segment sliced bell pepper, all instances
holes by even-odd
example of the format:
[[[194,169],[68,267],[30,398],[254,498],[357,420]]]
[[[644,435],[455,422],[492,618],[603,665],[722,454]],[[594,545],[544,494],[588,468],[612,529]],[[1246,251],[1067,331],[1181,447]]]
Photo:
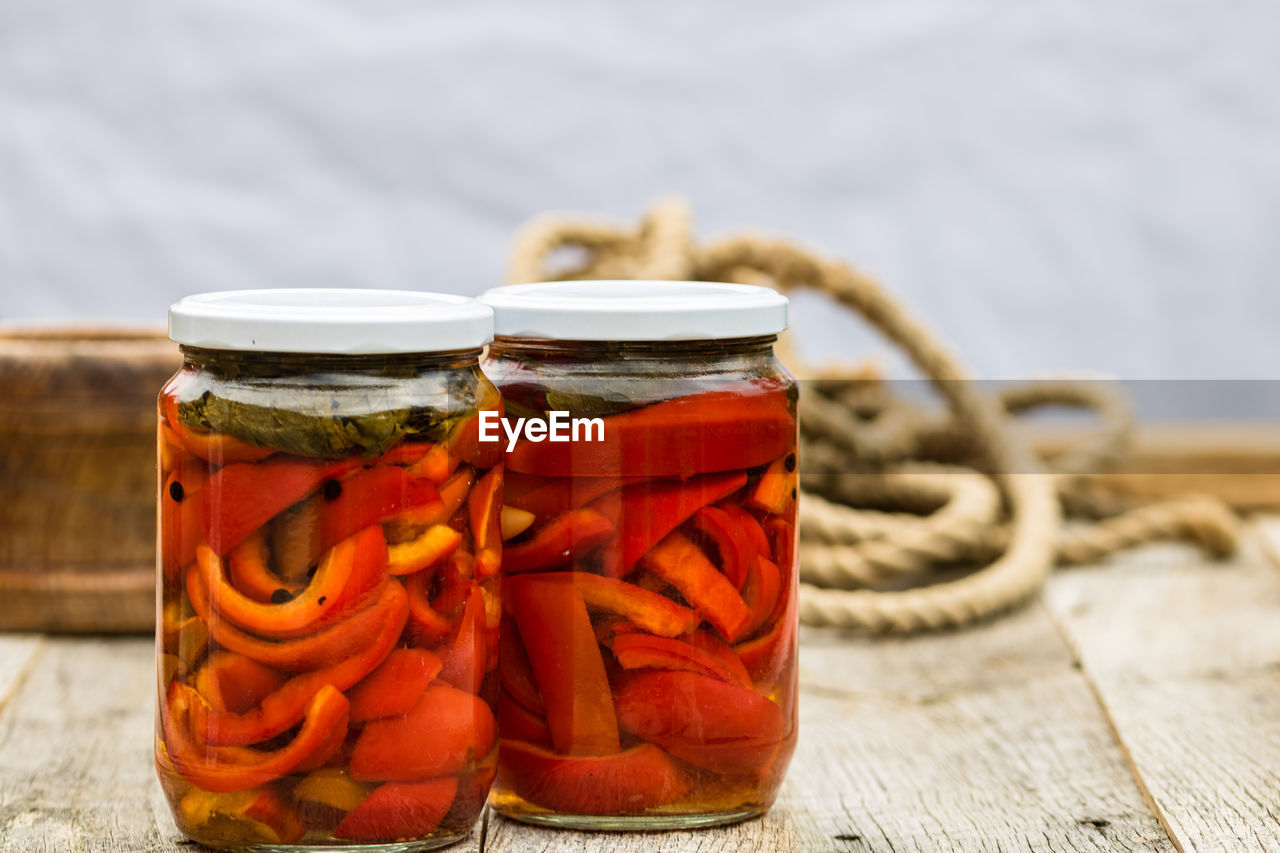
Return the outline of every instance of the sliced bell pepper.
[[[389,546],[389,572],[393,575],[408,575],[436,566],[458,548],[462,541],[462,534],[445,524],[434,524],[410,541]]]
[[[421,508],[422,512],[440,511],[444,505],[433,484],[425,479],[413,479],[404,468],[393,465],[379,464],[348,477],[330,491],[313,495],[303,507],[282,514],[276,526],[283,528],[278,538],[277,562],[294,572],[314,566],[328,549],[362,529],[402,512]]]
[[[418,527],[424,527],[449,521],[466,500],[474,481],[474,472],[468,467],[454,474],[439,486],[438,493],[442,503],[439,507],[434,504],[407,509],[393,513],[384,519],[384,523],[394,529]]]
[[[545,718],[546,708],[538,688],[529,659],[517,635],[517,627],[510,621],[505,619],[499,638],[501,650],[499,657],[499,679],[503,690],[532,713],[541,718]]]
[[[626,481],[617,477],[576,477],[560,476],[548,478],[510,473],[508,477],[504,500],[511,506],[533,513],[537,522],[542,523],[572,510],[583,507],[600,497],[624,486]]]
[[[753,681],[744,664],[735,650],[711,632],[702,628],[680,638],[684,641],[717,659],[732,675],[731,682],[749,688],[753,686]]]
[[[408,471],[411,476],[424,478],[438,485],[444,482],[453,472],[461,461],[460,457],[450,454],[446,443],[441,442],[432,444],[424,456],[419,460],[408,466]]]
[[[433,579],[431,572],[420,572],[408,576],[404,586],[409,602],[408,636],[415,645],[434,648],[447,640],[453,630],[454,620],[452,614],[437,612],[429,596]]]
[[[787,731],[787,720],[777,705],[754,691],[692,672],[665,671],[627,673],[621,679],[614,697],[619,723],[623,729],[660,746],[676,757],[714,772],[730,774],[758,772],[768,761]]]
[[[789,661],[793,660],[796,637],[796,607],[794,594],[789,594],[783,599],[786,603],[782,613],[778,615],[770,629],[760,636],[734,646],[734,651],[739,657],[756,685],[767,691],[772,691],[775,682]]]
[[[752,615],[743,630],[741,636],[748,636],[767,624],[779,604],[781,592],[781,576],[778,566],[764,556],[758,556],[752,561],[747,580],[743,588],[742,597]]]
[[[551,749],[552,743],[550,730],[545,719],[531,711],[503,690],[499,697],[497,718],[498,728],[505,739],[513,739]]]
[[[796,541],[795,528],[792,523],[780,518],[772,518],[767,520],[764,526],[771,546],[773,560],[779,569],[780,577],[780,593],[778,602],[773,614],[774,619],[781,617],[795,593],[796,569],[795,561]]]
[[[451,556],[436,578],[436,591],[431,600],[432,608],[437,612],[447,616],[452,621],[457,617],[473,591],[474,560],[469,554],[459,551]]]
[[[281,594],[280,589],[290,598],[296,596],[307,584],[294,581],[287,581],[274,573],[268,566],[269,550],[264,529],[259,529],[230,551],[226,559],[226,570],[232,587],[245,596],[257,602],[268,603]]]
[[[480,442],[480,411],[457,424],[447,441],[450,455],[481,469],[488,469],[503,461],[504,444],[501,440]],[[499,403],[496,408],[498,415],[502,416],[503,406]]]
[[[183,667],[189,669],[208,648],[209,633],[203,618],[194,607],[189,611],[184,608],[182,601],[174,600],[165,603],[160,615],[161,623],[162,648],[173,651]]]
[[[777,514],[783,512],[789,503],[796,498],[797,481],[796,464],[796,456],[794,451],[773,461],[765,471],[746,500],[749,506],[767,513]]]
[[[345,812],[349,812],[358,806],[372,790],[372,786],[354,781],[344,769],[335,767],[326,767],[309,772],[293,789],[293,797],[300,801],[316,803]]]
[[[697,545],[676,530],[648,551],[642,559],[645,568],[676,588],[698,613],[731,642],[742,636],[751,619],[751,611],[727,578],[718,571]]]
[[[771,549],[769,541],[760,524],[755,517],[739,506],[725,503],[718,506],[726,513],[732,517],[746,537],[757,555],[771,557]]]
[[[301,728],[290,742],[276,750],[264,751],[241,747],[212,745],[196,737],[192,727],[192,714],[198,707],[207,707],[196,691],[180,682],[173,682],[162,713],[165,755],[175,771],[196,787],[215,793],[230,793],[260,786],[292,772],[313,753],[329,743],[335,728],[346,729],[349,703],[338,689],[325,684],[313,694],[305,706]]]
[[[468,497],[468,512],[471,532],[476,550],[475,572],[480,579],[497,575],[502,559],[502,542],[500,517],[502,502],[502,465],[497,464],[477,482]]]
[[[270,552],[276,573],[283,579],[296,586],[304,586],[309,579],[309,570],[316,565],[324,550],[319,547],[320,510],[323,500],[314,496],[290,507],[279,513],[266,529],[270,531]]]
[[[203,546],[197,549],[197,567],[219,616],[259,636],[286,639],[313,632],[337,621],[356,607],[386,579],[388,552],[381,525],[372,524],[336,545],[327,552],[310,584],[294,598],[278,603],[256,601],[242,594],[228,583],[221,561],[212,550]]]
[[[572,755],[597,755],[615,753],[620,749],[617,725],[604,664],[582,596],[571,583],[541,581],[535,574],[508,578],[504,594],[510,601],[510,610],[515,620],[545,705],[547,719],[557,751]]]
[[[721,570],[735,588],[742,590],[755,551],[745,532],[734,518],[718,507],[704,506],[694,516],[694,528],[714,545],[719,558]]]
[[[183,570],[193,560],[197,549],[204,537],[202,488],[189,493],[184,490],[173,490],[174,477],[172,473],[159,496],[160,550],[159,549],[161,570],[166,580],[173,581],[179,578]]]
[[[701,508],[737,491],[746,483],[747,475],[739,471],[722,474],[709,474],[684,481],[662,480],[634,484],[596,500],[590,506],[614,523],[618,532],[605,548],[602,558],[603,573],[616,577],[624,577],[630,572],[640,558],[658,542]]]
[[[312,697],[327,686],[346,691],[380,665],[396,644],[407,617],[407,603],[401,590],[392,594],[398,604],[370,645],[347,658],[324,668],[297,675],[262,700],[258,706],[243,714],[216,711],[203,702],[192,709],[192,725],[202,740],[210,744],[241,745],[259,743],[287,731],[301,719]],[[398,590],[399,584],[387,584]]]
[[[277,458],[255,463],[236,463],[227,465],[213,474],[205,487],[195,497],[201,508],[201,518],[206,540],[217,555],[224,554],[282,511],[307,496],[327,480],[339,477],[361,466],[358,459],[331,461],[311,461],[292,458]]]
[[[450,809],[458,789],[458,779],[451,776],[417,783],[391,783],[378,786],[340,822],[333,834],[338,838],[363,842],[392,841],[423,838],[435,830]]]
[[[179,802],[177,812],[179,823],[187,834],[214,843],[228,839],[244,844],[289,844],[301,838],[305,831],[303,822],[288,802],[271,788],[255,788],[231,793],[213,793],[196,789],[188,791]]]
[[[370,721],[356,739],[349,765],[351,777],[359,781],[416,781],[455,773],[488,753],[493,747],[496,737],[496,727],[493,713],[485,702],[472,694],[446,685],[429,687],[414,708],[404,715]]]
[[[693,630],[701,620],[697,613],[662,596],[625,581],[584,572],[542,573],[538,578],[550,582],[566,582],[576,586],[588,610],[608,612],[625,618],[643,630],[664,637],[675,637]]]
[[[520,441],[506,457],[506,465],[513,471],[537,475],[603,477],[618,476],[681,477],[759,466],[787,452],[796,442],[796,427],[784,388],[775,384],[754,383],[740,391],[714,391],[677,398],[604,418],[603,440],[587,442],[542,442]]]
[[[690,790],[691,780],[664,751],[652,744],[642,744],[614,755],[567,757],[528,743],[504,738],[500,745],[499,775],[503,783],[527,801],[562,814],[632,814],[679,800]]]
[[[250,710],[283,684],[285,677],[279,672],[246,656],[219,649],[210,655],[195,675],[194,686],[197,691],[214,710],[239,714]]]
[[[457,688],[478,695],[485,676],[488,656],[485,603],[481,590],[474,586],[463,608],[451,641],[440,653],[442,664],[441,679]]]
[[[198,616],[196,621],[203,633],[205,625],[212,626],[208,634],[202,633],[199,641],[202,648],[210,635],[218,645],[275,668],[293,672],[315,669],[344,659],[352,653],[369,645],[389,619],[393,619],[400,608],[405,606],[403,590],[398,583],[385,585],[379,597],[368,606],[329,627],[312,634],[288,641],[265,640],[248,634],[225,620],[214,617],[209,601],[209,595],[197,571],[191,570],[187,577],[188,596]]]
[[[182,424],[179,419],[175,397],[165,394],[162,399],[167,425],[185,450],[217,466],[235,463],[251,463],[259,461],[277,452],[273,449],[255,446],[226,433],[202,431]]]
[[[654,636],[640,632],[616,633],[610,642],[610,648],[618,662],[624,669],[632,670],[645,668],[694,672],[741,686],[750,687],[750,681],[739,681],[735,672],[711,654],[685,642],[676,639]]]
[[[512,506],[504,505],[501,510],[500,523],[502,540],[505,542],[518,536],[532,526],[536,518],[535,514]]]
[[[429,651],[412,648],[400,648],[392,651],[377,668],[347,692],[351,706],[351,722],[356,723],[408,713],[418,702],[427,688],[441,671],[442,663],[439,657]]]
[[[548,522],[527,541],[506,546],[502,558],[508,574],[535,571],[567,565],[591,552],[594,548],[612,536],[615,530],[613,522],[593,509],[585,508],[569,511]]]

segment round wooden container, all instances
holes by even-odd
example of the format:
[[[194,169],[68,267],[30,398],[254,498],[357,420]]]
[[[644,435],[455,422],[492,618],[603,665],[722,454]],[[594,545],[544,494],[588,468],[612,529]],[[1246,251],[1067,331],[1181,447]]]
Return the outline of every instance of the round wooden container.
[[[152,630],[155,616],[156,397],[160,388],[182,363],[178,349],[162,332],[81,328],[45,329],[0,327],[0,629],[75,632],[139,632]]]

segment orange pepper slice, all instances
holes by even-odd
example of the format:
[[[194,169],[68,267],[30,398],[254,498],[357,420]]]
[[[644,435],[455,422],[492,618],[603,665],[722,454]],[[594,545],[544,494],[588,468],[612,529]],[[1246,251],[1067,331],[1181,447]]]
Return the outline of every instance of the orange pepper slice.
[[[650,550],[641,560],[645,568],[677,589],[696,611],[731,642],[743,635],[752,617],[751,610],[725,576],[718,571],[698,546],[677,530],[670,534]]]
[[[351,707],[351,722],[355,723],[407,713],[415,706],[429,685],[440,673],[442,666],[440,658],[431,652],[421,649],[401,648],[395,650],[371,673],[347,692]]]
[[[192,716],[195,709],[208,706],[193,688],[174,681],[162,710],[162,730],[164,737],[164,754],[174,770],[198,788],[215,793],[230,793],[260,786],[292,772],[309,757],[331,741],[335,728],[345,731],[349,705],[340,690],[325,684],[307,701],[302,717],[302,727],[290,742],[276,750],[264,751],[242,747],[213,745],[198,738],[192,729]],[[167,760],[158,752],[157,761],[162,764]]]
[[[449,811],[457,795],[459,782],[455,776],[415,783],[389,783],[377,787],[339,823],[333,834],[338,838],[365,842],[392,841],[423,837],[434,831]]]
[[[484,701],[470,693],[445,685],[428,687],[412,710],[401,716],[374,720],[365,725],[352,749],[349,767],[352,778],[358,781],[416,781],[455,773],[484,756],[492,749],[496,739],[496,725],[492,711]]]
[[[614,534],[615,528],[608,518],[593,509],[584,508],[566,512],[546,524],[527,541],[506,546],[502,558],[507,573],[538,571],[568,564],[585,556]]]

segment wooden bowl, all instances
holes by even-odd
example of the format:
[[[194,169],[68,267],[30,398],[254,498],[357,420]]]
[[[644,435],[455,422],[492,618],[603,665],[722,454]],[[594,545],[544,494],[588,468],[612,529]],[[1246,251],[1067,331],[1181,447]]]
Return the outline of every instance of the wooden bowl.
[[[182,363],[177,347],[161,331],[85,328],[3,328],[0,336],[0,629],[70,632],[139,632],[152,630],[155,616],[156,468],[156,398],[161,387]]]

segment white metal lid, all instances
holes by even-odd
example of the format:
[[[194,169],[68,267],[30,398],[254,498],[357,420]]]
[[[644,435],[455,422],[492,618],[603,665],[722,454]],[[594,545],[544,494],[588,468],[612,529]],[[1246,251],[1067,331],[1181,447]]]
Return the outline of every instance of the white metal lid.
[[[655,281],[572,281],[512,285],[491,289],[481,295],[480,300],[494,309],[496,336],[568,340],[610,340],[629,341],[718,339],[774,335],[787,328],[788,299],[768,287],[724,283]]]
[[[169,337],[178,343],[212,349],[339,354],[370,354],[436,352],[479,348],[492,341],[493,311],[474,299],[454,295],[390,290],[339,289],[265,289],[206,293],[185,297],[169,308]]]

